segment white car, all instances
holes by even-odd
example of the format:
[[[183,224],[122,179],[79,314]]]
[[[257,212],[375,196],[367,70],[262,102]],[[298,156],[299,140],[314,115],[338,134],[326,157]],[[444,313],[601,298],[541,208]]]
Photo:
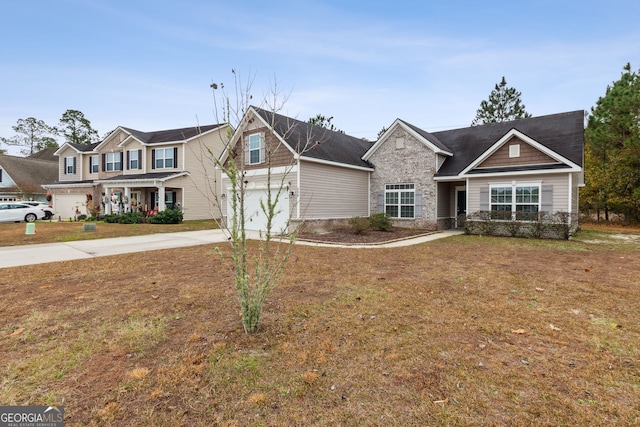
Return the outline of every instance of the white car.
[[[44,220],[48,220],[52,218],[54,214],[52,206],[46,203],[37,201],[20,201],[17,203],[25,204],[36,207],[40,208],[44,211],[45,215]]]
[[[20,221],[33,222],[46,216],[43,208],[31,206],[20,202],[7,202],[5,203],[0,203],[0,222],[22,222]]]

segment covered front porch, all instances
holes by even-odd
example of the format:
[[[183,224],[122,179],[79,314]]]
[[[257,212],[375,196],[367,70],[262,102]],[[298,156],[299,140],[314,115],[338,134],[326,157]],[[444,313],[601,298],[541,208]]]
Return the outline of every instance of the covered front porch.
[[[170,179],[176,177],[176,174],[146,174],[134,176],[120,176],[110,179],[97,181],[102,187],[102,205],[104,214],[116,214],[128,212],[136,212],[148,215],[153,215],[166,209],[181,209],[184,204],[184,188],[170,186]]]
[[[439,230],[452,229],[460,229],[464,227],[467,213],[467,181],[455,180],[449,181],[437,181],[437,221]]]

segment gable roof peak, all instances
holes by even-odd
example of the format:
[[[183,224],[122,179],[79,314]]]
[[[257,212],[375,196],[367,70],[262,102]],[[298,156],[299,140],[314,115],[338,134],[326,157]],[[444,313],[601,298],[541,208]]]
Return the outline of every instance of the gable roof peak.
[[[253,112],[277,135],[279,139],[287,145],[291,151],[308,160],[316,160],[370,169],[371,165],[361,158],[371,146],[372,142],[343,133],[330,130],[326,128],[254,106],[250,106],[248,112]],[[249,115],[245,115],[244,120]]]

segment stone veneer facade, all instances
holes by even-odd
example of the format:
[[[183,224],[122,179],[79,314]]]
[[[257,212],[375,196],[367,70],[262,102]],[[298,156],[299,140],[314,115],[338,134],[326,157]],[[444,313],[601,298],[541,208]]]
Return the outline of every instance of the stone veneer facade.
[[[412,228],[437,229],[436,202],[437,186],[433,178],[436,172],[437,157],[436,153],[419,141],[409,133],[398,127],[376,151],[368,160],[375,166],[375,171],[371,176],[371,213],[378,213],[378,195],[385,192],[385,184],[414,183],[416,194],[421,191],[421,217],[412,219],[393,219],[394,226]]]

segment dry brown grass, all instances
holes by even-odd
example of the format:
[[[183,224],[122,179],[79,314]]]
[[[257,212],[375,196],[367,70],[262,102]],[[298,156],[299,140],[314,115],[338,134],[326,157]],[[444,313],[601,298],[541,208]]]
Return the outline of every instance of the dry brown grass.
[[[2,270],[0,277],[0,353],[3,361],[0,400],[3,404],[64,404],[68,425],[122,426],[145,425],[171,426],[252,425],[632,425],[640,423],[640,325],[639,243],[634,240],[607,239],[607,234],[589,230],[584,240],[598,240],[605,243],[565,242],[462,236],[399,249],[355,249],[296,247],[283,282],[269,297],[260,331],[252,336],[243,333],[229,269],[216,254],[212,245]]]
[[[214,221],[187,221],[181,224],[120,224],[98,223],[95,232],[83,232],[83,222],[59,222],[37,221],[36,226],[36,234],[30,235],[25,235],[26,223],[0,223],[0,246],[7,246],[62,242],[80,240],[96,239],[113,237],[145,235],[155,233],[190,231],[218,228]]]

